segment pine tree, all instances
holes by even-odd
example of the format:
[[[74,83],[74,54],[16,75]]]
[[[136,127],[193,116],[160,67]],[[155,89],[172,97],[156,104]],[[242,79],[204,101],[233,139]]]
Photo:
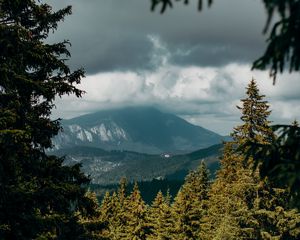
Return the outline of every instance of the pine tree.
[[[267,118],[269,114],[267,102],[263,100],[263,96],[259,92],[254,80],[252,80],[247,89],[247,98],[243,99],[242,116],[243,124],[234,129],[233,138],[234,141],[225,144],[223,156],[221,160],[221,168],[218,172],[216,181],[213,184],[210,193],[208,215],[204,225],[205,231],[204,239],[297,239],[298,235],[297,231],[293,231],[299,226],[299,215],[286,206],[286,190],[273,188],[267,178],[260,180],[259,170],[253,171],[253,158],[248,158],[248,164],[245,164],[245,149],[241,148],[248,139],[266,145],[270,144],[274,138],[274,134],[269,126],[269,122]],[[285,227],[279,222],[290,222],[294,222],[289,227]]]
[[[246,141],[251,140],[251,141],[263,144],[270,144],[274,138],[274,134],[270,126],[270,122],[268,118],[270,114],[268,102],[264,100],[265,95],[260,95],[259,90],[256,83],[253,78],[248,85],[246,89],[247,98],[241,100],[243,104],[242,108],[238,106],[242,113],[241,119],[244,123],[242,125],[235,127],[232,135],[234,139],[239,145],[243,145]]]
[[[104,196],[100,206],[100,218],[102,222],[106,222],[107,224],[115,217],[117,209],[116,210],[117,206],[116,196],[115,191],[112,196],[109,195],[111,194],[107,191]]]
[[[51,147],[51,138],[56,135],[60,128],[59,121],[50,119],[51,111],[55,97],[67,94],[74,94],[78,97],[83,93],[73,85],[79,83],[84,71],[80,70],[72,72],[65,62],[70,55],[67,49],[69,42],[65,41],[60,43],[52,44],[44,43],[49,32],[55,31],[58,22],[71,13],[70,6],[53,13],[51,6],[32,0],[13,1],[9,0],[0,0],[0,7],[0,239],[77,239],[83,233],[83,229],[78,223],[78,218],[75,213],[82,210],[89,200],[84,196],[85,192],[84,185],[88,183],[88,179],[82,174],[78,165],[72,167],[62,166],[63,159],[47,155],[44,150]]]
[[[238,107],[242,112],[242,117],[243,125],[235,128],[233,137],[238,145],[241,146],[239,149],[240,154],[247,154],[248,166],[244,167],[244,171],[250,171],[253,167],[253,163],[257,162],[258,158],[253,160],[254,155],[249,157],[249,152],[244,144],[250,141],[261,146],[266,146],[267,148],[271,148],[277,138],[269,124],[268,118],[270,114],[268,103],[263,99],[265,95],[260,95],[255,81],[252,79],[247,88],[246,95],[247,93],[247,98],[242,100],[243,104],[243,108]],[[281,216],[289,215],[289,208],[287,191],[285,189],[275,188],[274,183],[269,181],[270,180],[266,177],[262,179],[260,177],[260,169],[255,169],[253,173],[253,179],[257,182],[256,191],[256,197],[254,201],[254,213],[259,224],[260,234],[264,236],[271,236],[279,239],[283,239],[288,236],[289,239],[298,239],[290,232],[292,231],[288,226],[281,230],[278,224],[278,209],[281,209],[285,213]],[[299,222],[299,215],[293,213],[294,221]],[[285,232],[282,236],[281,232]],[[284,221],[282,218],[280,221]]]
[[[127,210],[126,208],[128,200],[127,199],[127,181],[125,177],[120,180],[118,191],[113,193],[111,197],[107,192],[102,202],[100,210],[101,212],[101,221],[106,223],[108,232],[109,239],[116,240],[124,238],[125,233],[124,229],[127,223],[126,220],[127,214]]]
[[[114,193],[112,198],[114,209],[115,207],[115,212],[111,219],[110,220],[110,234],[112,239],[123,239],[125,235],[125,227],[127,224],[127,217],[128,213],[127,208],[128,201],[127,190],[127,182],[126,178],[121,178],[119,185],[119,187],[117,193]]]
[[[94,213],[92,216],[82,215],[79,213],[80,218],[80,222],[84,227],[86,231],[86,233],[85,237],[90,240],[102,240],[109,239],[109,236],[107,228],[108,226],[108,221],[103,220],[103,213],[108,213],[109,216],[109,211],[104,212],[106,211],[103,210],[105,203],[109,201],[110,199],[109,193],[106,194],[102,202],[101,208],[100,209],[99,203],[97,197],[95,193],[90,191],[87,191],[85,195],[89,199],[91,204],[89,207],[89,211]]]
[[[126,205],[127,191],[127,179],[123,177],[120,181],[118,191],[118,195],[117,193],[119,201],[119,202],[121,206],[122,207],[125,203]]]
[[[189,173],[185,180],[184,184],[178,193],[172,206],[174,215],[175,225],[175,235],[181,239],[199,239],[202,230],[201,226],[203,218],[206,213],[206,203],[208,196],[209,179],[208,175],[208,171],[206,167],[204,162],[202,161],[198,169]]]
[[[122,239],[123,234],[124,230],[125,221],[124,216],[126,215],[125,204],[125,202],[121,206],[120,201],[118,195],[115,191],[110,198],[106,202],[104,198],[101,207],[101,211],[102,221],[107,223],[107,226],[109,239],[115,240]]]
[[[122,238],[122,239],[135,240],[144,240],[148,234],[149,232],[149,227],[147,223],[146,217],[147,211],[147,207],[141,196],[137,183],[135,183],[134,186],[132,193],[129,195],[127,203],[125,207],[126,211],[126,224],[124,227],[124,234]]]
[[[224,149],[223,156],[221,160],[221,169],[218,171],[216,180],[212,185],[209,192],[208,211],[202,227],[203,229],[202,239],[257,239],[257,235],[256,230],[258,225],[252,213],[254,195],[256,192],[257,181],[253,176],[252,171],[243,168],[241,156],[235,154],[231,147],[233,144],[226,144]]]
[[[259,193],[259,198],[257,198],[254,207],[254,214],[259,224],[259,233],[262,239],[295,239],[295,240],[300,238],[300,213],[296,209],[292,209],[288,208],[287,203],[288,196],[286,191],[282,189],[269,189],[263,186],[260,186],[258,191]]]
[[[148,212],[147,221],[149,225],[150,231],[149,235],[147,237],[148,240],[168,240],[175,239],[173,234],[174,230],[174,222],[170,204],[170,198],[169,193],[168,191],[166,198],[160,190],[152,203],[151,207]]]

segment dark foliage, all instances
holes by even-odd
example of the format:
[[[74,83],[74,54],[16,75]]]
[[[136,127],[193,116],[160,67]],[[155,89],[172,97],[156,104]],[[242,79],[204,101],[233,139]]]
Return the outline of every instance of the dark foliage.
[[[263,0],[266,10],[267,10],[268,18],[264,32],[265,34],[270,27],[271,20],[274,14],[278,14],[281,18],[271,27],[271,31],[268,40],[267,38],[268,45],[264,55],[257,60],[253,64],[253,69],[259,69],[263,70],[268,68],[270,65],[270,76],[273,77],[274,83],[275,83],[277,72],[283,72],[288,62],[290,72],[300,70],[300,0]]]
[[[55,30],[58,22],[63,20],[65,16],[71,14],[71,6],[54,13],[49,5],[31,0],[0,0],[0,7],[0,239],[79,239],[83,230],[78,223],[75,212],[83,210],[89,201],[84,196],[85,191],[84,186],[89,181],[80,170],[80,166],[76,165],[72,167],[62,166],[63,159],[53,156],[49,156],[45,153],[45,149],[51,147],[51,138],[60,130],[59,121],[50,119],[51,110],[54,106],[53,102],[56,96],[61,96],[65,94],[75,94],[78,98],[83,93],[73,85],[79,83],[84,71],[80,70],[72,72],[65,63],[70,54],[67,48],[69,41],[53,44],[48,44],[44,42],[50,32]]]
[[[174,0],[152,0],[151,10],[153,11],[157,8],[156,7],[160,5],[161,7],[160,13],[164,13],[168,7],[171,8],[173,7],[173,4]],[[203,0],[198,0],[198,9],[201,11],[203,7]],[[187,5],[189,2],[189,0],[176,0],[174,1],[181,2],[182,2]],[[213,2],[213,0],[207,0],[208,4],[210,7]]]
[[[262,177],[268,176],[277,186],[290,188],[292,204],[297,206],[299,209],[300,195],[299,187],[300,183],[300,127],[296,124],[292,125],[276,125],[272,127],[275,133],[276,131],[278,137],[271,143],[273,144],[266,145],[251,141],[246,142],[241,148],[248,149],[246,160],[250,157],[257,159],[255,168],[259,167]]]

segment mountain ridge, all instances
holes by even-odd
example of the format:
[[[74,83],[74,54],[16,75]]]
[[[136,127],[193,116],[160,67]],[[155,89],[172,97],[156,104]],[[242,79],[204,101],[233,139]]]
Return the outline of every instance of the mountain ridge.
[[[220,135],[202,127],[194,125],[179,117],[173,114],[168,113],[164,113],[152,107],[129,107],[117,109],[100,111],[88,114],[62,121],[62,126],[64,130],[57,135],[53,140],[55,150],[76,146],[88,146],[102,148],[106,150],[128,150],[138,152],[154,154],[159,154],[164,152],[181,153],[185,153],[190,152],[216,144],[220,143],[226,138]]]

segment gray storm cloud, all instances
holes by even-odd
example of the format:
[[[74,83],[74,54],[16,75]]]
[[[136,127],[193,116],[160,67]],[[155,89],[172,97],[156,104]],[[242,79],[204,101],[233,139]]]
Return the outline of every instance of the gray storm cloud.
[[[300,89],[299,74],[284,74],[279,76],[277,84],[273,86],[267,72],[251,71],[251,63],[263,53],[265,37],[262,32],[266,19],[261,0],[216,0],[212,8],[199,13],[193,5],[186,7],[180,5],[163,15],[150,12],[150,0],[68,0],[60,1],[52,0],[48,2],[56,9],[73,4],[73,14],[60,24],[58,31],[49,37],[49,43],[69,39],[73,45],[70,49],[72,57],[69,63],[72,68],[85,67],[87,76],[79,87],[87,92],[80,100],[73,97],[64,97],[56,101],[57,108],[54,110],[53,117],[68,118],[103,109],[140,105],[151,105],[183,117],[191,122],[223,134],[228,134],[239,121],[240,114],[236,107],[245,95],[245,88],[252,76],[257,80],[262,93],[266,94],[272,110],[272,120],[276,123],[289,123],[295,119],[300,119]]]
[[[130,70],[134,71],[145,70],[153,70],[153,64],[150,59],[153,48],[147,36],[152,35],[157,35],[165,42],[172,53],[170,61],[175,65],[222,66],[231,62],[248,63],[256,59],[264,49],[264,38],[261,33],[266,19],[263,7],[260,0],[216,0],[212,8],[199,13],[193,5],[187,7],[180,5],[162,15],[150,11],[150,0],[91,0],[87,1],[79,0],[56,1],[52,0],[48,2],[57,9],[67,5],[73,5],[73,14],[67,17],[64,23],[60,25],[58,32],[51,36],[49,40],[54,41],[69,39],[72,44],[72,58],[69,63],[75,68],[83,66],[89,75],[99,72],[122,70]]]

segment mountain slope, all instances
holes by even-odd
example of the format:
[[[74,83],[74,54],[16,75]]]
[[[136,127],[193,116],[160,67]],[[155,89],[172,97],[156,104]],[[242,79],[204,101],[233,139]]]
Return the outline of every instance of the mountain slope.
[[[104,185],[111,184],[115,184],[119,182],[120,178],[125,177],[130,181],[149,181],[153,179],[162,179],[166,178],[176,180],[183,180],[188,171],[197,167],[202,159],[204,160],[213,174],[218,166],[218,158],[223,144],[218,144],[205,149],[198,150],[189,154],[175,155],[174,156],[165,154],[158,155],[135,153],[137,152],[123,151],[107,151],[97,148],[79,146],[71,148],[59,150],[53,153],[61,157],[66,155],[65,164],[72,165],[76,163],[82,164],[82,170],[91,177],[92,183]]]
[[[213,132],[201,127],[193,125],[182,119],[172,114],[167,113],[163,113],[154,108],[148,107],[133,107],[121,109],[102,111],[67,120],[62,121],[63,130],[54,140],[55,149],[59,149],[77,146],[85,146],[102,148],[106,150],[128,150],[152,154],[157,154],[165,152],[177,153],[184,152],[189,152],[210,146],[214,144],[221,143],[223,137]]]

